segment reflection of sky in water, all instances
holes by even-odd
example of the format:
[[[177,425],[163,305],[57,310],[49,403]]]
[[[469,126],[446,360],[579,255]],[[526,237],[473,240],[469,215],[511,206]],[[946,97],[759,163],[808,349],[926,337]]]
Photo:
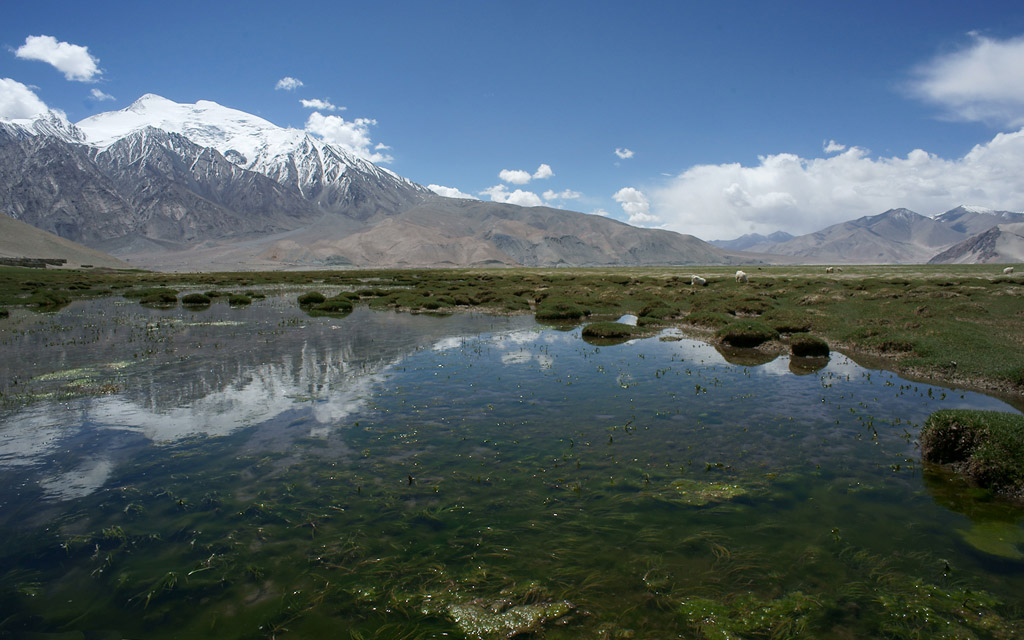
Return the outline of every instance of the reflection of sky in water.
[[[0,379],[58,380],[52,373],[110,362],[133,362],[132,366],[108,368],[122,390],[110,395],[75,397],[61,401],[30,401],[4,414],[0,431],[0,468],[30,473],[47,497],[64,500],[84,496],[103,486],[118,464],[152,443],[164,445],[191,438],[225,436],[297,411],[306,437],[326,438],[370,407],[369,401],[406,386],[415,391],[424,381],[413,372],[454,366],[453,373],[475,366],[475,376],[502,375],[500,366],[523,388],[535,387],[538,403],[549,402],[553,418],[576,409],[541,394],[553,381],[573,379],[576,406],[592,413],[603,407],[608,416],[632,406],[634,390],[659,406],[680,407],[678,398],[687,398],[684,408],[693,413],[721,411],[726,420],[745,420],[744,407],[757,408],[762,421],[801,418],[812,423],[831,422],[844,399],[842,388],[870,383],[891,386],[901,379],[889,373],[869,371],[835,352],[824,368],[802,378],[792,374],[788,355],[757,366],[731,366],[712,345],[692,340],[659,341],[657,337],[599,348],[582,342],[579,328],[569,332],[540,328],[527,316],[495,318],[470,314],[441,318],[358,310],[342,320],[304,318],[289,302],[273,301],[242,312],[214,307],[202,324],[186,318],[148,318],[160,312],[100,303],[74,308],[65,322],[106,327],[112,335],[101,334],[94,345],[78,346],[73,338],[54,348],[41,348],[30,331],[24,345],[10,339],[3,348],[16,356],[20,348],[38,355],[28,372],[0,364]],[[925,385],[911,398],[896,394],[868,409],[882,415],[920,414],[938,407],[921,408],[920,397],[929,390]],[[148,359],[137,359],[138,335],[125,328],[133,323],[164,349]],[[999,401],[973,395],[971,405],[1006,409]],[[604,373],[614,376],[616,392],[601,386]],[[458,393],[457,387],[440,386],[433,394]],[[671,372],[673,383],[647,384]],[[278,328],[290,318],[299,318],[301,325]],[[679,338],[678,330],[665,330],[659,336]],[[491,394],[504,394],[502,385],[492,385]],[[120,323],[108,315],[121,310]],[[471,398],[459,398],[458,403],[480,402]]]

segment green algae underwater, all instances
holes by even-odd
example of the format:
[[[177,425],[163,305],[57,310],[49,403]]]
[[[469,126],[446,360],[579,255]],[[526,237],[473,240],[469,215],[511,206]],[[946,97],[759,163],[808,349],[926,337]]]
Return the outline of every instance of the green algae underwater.
[[[796,368],[789,358],[745,359],[669,332],[615,344],[590,344],[577,325],[540,326],[529,316],[407,314],[358,308],[346,315],[309,316],[295,305],[295,293],[270,293],[248,305],[160,309],[116,299],[82,300],[50,315],[14,311],[0,333],[0,533],[0,637],[78,638],[281,637],[398,638],[1011,638],[1024,636],[1024,511],[920,462],[915,440],[921,424],[937,408],[1016,410],[989,396],[904,380],[889,372],[864,368],[839,353]]]

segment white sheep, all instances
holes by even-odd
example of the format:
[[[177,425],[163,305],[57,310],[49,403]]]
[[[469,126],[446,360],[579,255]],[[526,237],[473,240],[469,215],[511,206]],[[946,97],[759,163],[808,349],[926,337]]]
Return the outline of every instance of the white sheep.
[[[707,282],[706,279],[696,275],[691,275],[691,285],[706,286]]]
[[[834,271],[834,267],[830,266],[825,269],[826,273],[833,273]]]
[[[1014,273],[1014,267],[1010,266],[1003,269],[1003,274],[1008,275],[1010,275]]]
[[[741,270],[736,272],[735,277],[736,281],[742,283],[748,283],[748,277],[746,273]]]

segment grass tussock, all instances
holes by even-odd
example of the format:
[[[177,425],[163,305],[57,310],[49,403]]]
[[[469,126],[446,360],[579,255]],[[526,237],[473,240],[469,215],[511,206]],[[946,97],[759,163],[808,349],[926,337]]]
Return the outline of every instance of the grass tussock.
[[[779,332],[759,320],[744,319],[732,322],[721,329],[716,333],[716,337],[725,344],[729,346],[743,348],[752,348],[779,337]]]
[[[806,333],[795,333],[790,338],[790,346],[791,352],[794,356],[803,357],[827,357],[830,353],[830,349],[828,343],[824,340],[816,336]]]
[[[940,410],[930,416],[921,431],[919,439],[923,461],[947,465],[977,485],[1017,499],[1024,499],[1024,416],[1001,412],[970,410]]]

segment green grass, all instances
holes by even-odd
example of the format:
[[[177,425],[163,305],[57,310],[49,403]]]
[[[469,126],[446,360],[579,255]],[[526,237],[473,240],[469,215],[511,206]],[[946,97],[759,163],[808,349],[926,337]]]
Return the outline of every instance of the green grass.
[[[636,327],[615,322],[596,322],[586,325],[583,329],[581,334],[585,337],[611,339],[617,339],[630,337],[640,332]]]
[[[181,298],[181,304],[186,305],[197,306],[208,305],[211,303],[211,299],[208,295],[200,293],[192,293],[186,295]]]
[[[790,338],[790,343],[791,353],[796,356],[803,357],[821,357],[828,356],[831,351],[827,342],[816,336],[805,333],[795,333]]]
[[[749,319],[744,319],[732,322],[721,329],[716,333],[716,337],[726,344],[733,347],[748,348],[755,347],[765,342],[778,338],[778,332],[761,321]]]
[[[585,317],[608,321],[628,312],[637,315],[643,327],[678,326],[699,336],[738,321],[755,319],[781,334],[812,332],[835,348],[885,356],[894,370],[1024,395],[1024,315],[1020,314],[1020,300],[1024,298],[1024,277],[1004,277],[998,265],[918,265],[910,266],[849,266],[840,274],[827,274],[818,266],[743,267],[750,277],[749,284],[736,283],[732,277],[737,267],[700,267],[699,272],[710,282],[706,288],[688,285],[692,267],[535,269],[371,270],[178,274],[0,267],[0,307],[27,306],[50,311],[71,301],[119,292],[142,299],[145,291],[155,289],[189,289],[224,295],[223,288],[244,291],[267,287],[314,291],[321,287],[343,288],[353,303],[401,311],[445,313],[464,310],[504,313],[535,313],[538,319],[575,321]]]
[[[1010,413],[972,410],[940,410],[931,415],[922,429],[919,440],[923,461],[949,465],[977,485],[1019,499],[1024,499],[1024,416]]]

